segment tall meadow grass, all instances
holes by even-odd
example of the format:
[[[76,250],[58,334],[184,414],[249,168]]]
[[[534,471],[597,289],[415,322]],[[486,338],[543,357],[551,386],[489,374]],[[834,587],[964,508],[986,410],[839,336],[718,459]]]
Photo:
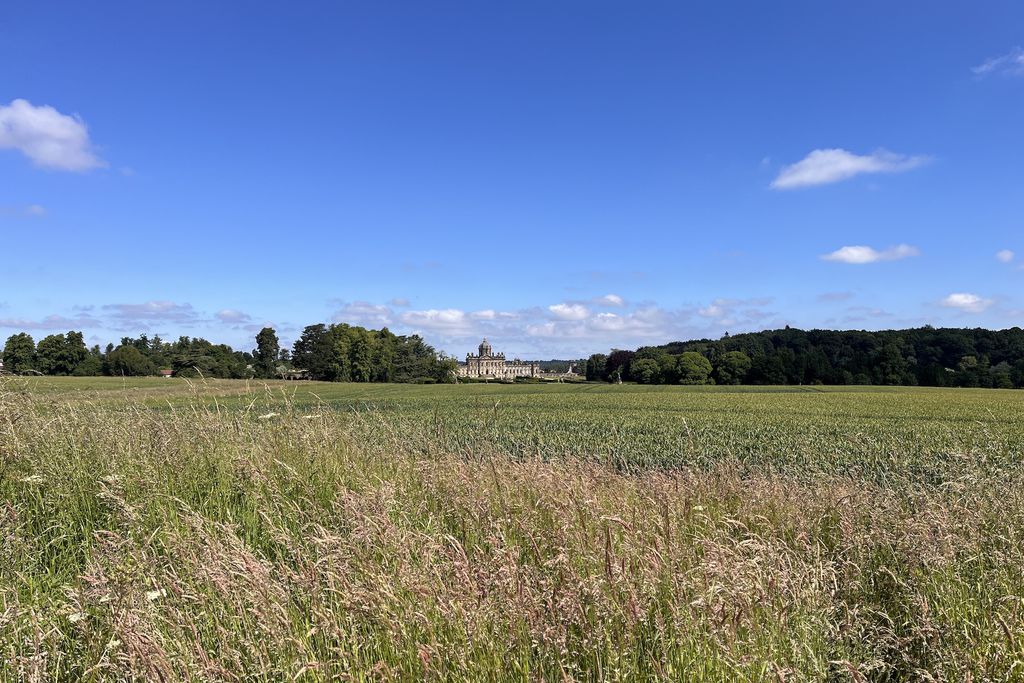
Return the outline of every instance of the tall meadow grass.
[[[894,458],[892,480],[794,466],[770,441],[754,462],[732,457],[668,467],[629,467],[597,457],[511,456],[498,447],[449,448],[441,431],[411,443],[408,431],[385,416],[296,404],[260,393],[242,410],[195,399],[154,410],[132,402],[71,401],[6,384],[0,395],[0,680],[316,681],[321,680],[533,681],[971,681],[1024,679],[1024,495],[1016,465],[959,458],[938,482],[906,475]]]

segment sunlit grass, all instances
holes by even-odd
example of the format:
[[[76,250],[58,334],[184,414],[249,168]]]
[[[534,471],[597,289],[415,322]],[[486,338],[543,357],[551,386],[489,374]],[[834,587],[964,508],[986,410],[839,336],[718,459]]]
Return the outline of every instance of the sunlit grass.
[[[0,384],[0,679],[5,680],[794,680],[1014,680],[1024,674],[1024,499],[1021,486],[1020,393],[944,391],[765,393],[619,387],[421,387],[137,381],[89,380]]]

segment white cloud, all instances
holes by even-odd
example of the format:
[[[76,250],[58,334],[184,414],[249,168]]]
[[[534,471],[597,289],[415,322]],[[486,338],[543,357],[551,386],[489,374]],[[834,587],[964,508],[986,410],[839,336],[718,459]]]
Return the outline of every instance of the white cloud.
[[[419,311],[407,311],[401,314],[400,318],[402,322],[414,328],[421,329],[452,332],[467,329],[467,315],[463,311],[456,309],[431,309]]]
[[[542,323],[527,325],[525,331],[528,336],[556,339],[580,339],[587,336],[587,326],[581,322],[575,321],[558,322],[549,321]]]
[[[362,301],[356,301],[344,305],[333,314],[332,318],[334,322],[339,322],[374,328],[379,328],[387,326],[393,323],[393,312],[389,307]]]
[[[997,260],[1003,263],[1010,263],[1015,258],[1015,254],[1012,250],[1004,249],[997,252],[995,256]]]
[[[840,182],[862,174],[891,173],[903,172],[920,166],[930,159],[926,156],[914,156],[898,154],[881,149],[867,155],[858,155],[843,149],[815,149],[799,162],[783,167],[779,174],[771,184],[772,189],[783,190]]]
[[[618,295],[609,293],[603,296],[595,298],[592,303],[597,306],[612,307],[623,307],[625,303],[624,299]]]
[[[989,59],[980,65],[972,68],[972,71],[979,76],[987,76],[996,73],[1001,73],[1019,76],[1024,74],[1024,49],[1018,46],[1014,48],[1009,52],[1001,56]]]
[[[725,299],[716,299],[710,305],[698,309],[698,314],[704,317],[708,317],[712,318],[716,317],[720,317],[724,315],[726,306],[728,306],[729,301]]]
[[[919,255],[920,251],[916,247],[904,244],[900,244],[883,250],[877,250],[869,246],[845,246],[830,253],[821,256],[822,260],[841,262],[851,264],[864,264],[886,261],[899,260]]]
[[[942,300],[942,305],[946,307],[958,309],[965,312],[976,313],[982,312],[989,308],[994,302],[992,299],[988,299],[972,293],[952,293]]]
[[[587,323],[592,334],[611,332],[628,335],[645,335],[667,326],[671,327],[673,319],[676,315],[688,317],[687,313],[671,313],[652,306],[648,306],[627,314],[601,313],[595,316]]]
[[[35,106],[23,99],[15,99],[8,105],[0,105],[0,149],[14,149],[20,151],[38,167],[69,171],[83,171],[106,166],[105,162],[97,157],[86,126],[79,117],[62,114],[50,106]]]
[[[390,300],[389,303],[394,306],[399,307],[407,307],[410,305],[410,301],[406,298],[401,297],[397,297]]]
[[[548,307],[548,310],[558,318],[564,320],[569,320],[576,321],[585,319],[590,315],[588,310],[584,305],[576,304],[560,303]]]
[[[611,331],[620,330],[624,327],[625,318],[613,313],[600,313],[593,319],[593,324],[596,329]]]
[[[470,313],[470,317],[475,320],[492,320],[496,319],[498,315],[497,312],[491,309],[481,310]]]
[[[489,308],[470,311],[454,308],[394,311],[390,307],[363,302],[344,305],[334,319],[355,322],[357,313],[371,327],[379,327],[381,320],[370,320],[373,315],[391,316],[389,327],[399,334],[420,333],[438,349],[460,354],[475,349],[483,336],[491,340],[497,350],[504,352],[510,357],[545,358],[567,358],[615,348],[629,348],[683,339],[716,337],[725,331],[738,332],[785,324],[766,307],[772,300],[768,298],[745,299],[716,299],[704,309],[719,307],[721,316],[709,317],[699,315],[697,306],[669,309],[650,304],[637,305],[626,303],[614,310],[595,311],[582,302],[567,301],[549,306],[533,307],[510,311]]]

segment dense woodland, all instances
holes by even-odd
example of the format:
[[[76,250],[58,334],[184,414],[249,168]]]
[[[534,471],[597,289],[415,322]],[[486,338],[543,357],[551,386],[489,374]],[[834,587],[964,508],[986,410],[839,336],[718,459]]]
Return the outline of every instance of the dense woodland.
[[[241,378],[297,377],[329,381],[434,383],[451,381],[455,361],[440,354],[417,335],[399,336],[386,329],[374,330],[341,324],[307,326],[292,349],[281,348],[275,330],[266,327],[256,335],[256,348],[250,352],[236,351],[224,344],[214,344],[204,339],[184,336],[169,343],[156,336],[124,337],[118,345],[109,344],[104,351],[99,346],[87,347],[82,333],[76,331],[44,337],[37,344],[28,333],[20,333],[9,337],[3,349],[4,371],[13,374],[141,376],[167,374],[183,377]]]
[[[938,386],[1013,388],[1024,388],[1024,330],[1017,328],[995,331],[983,329],[938,329],[928,326],[909,330],[849,331],[782,329],[669,344],[593,355],[586,362],[586,375],[589,380],[628,381],[657,384],[800,384]]]

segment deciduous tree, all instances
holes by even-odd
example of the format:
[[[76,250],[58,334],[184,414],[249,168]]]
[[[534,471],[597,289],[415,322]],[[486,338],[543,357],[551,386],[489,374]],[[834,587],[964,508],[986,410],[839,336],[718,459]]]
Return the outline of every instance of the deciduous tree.
[[[707,384],[711,383],[712,364],[702,354],[695,352],[684,352],[679,358],[677,366],[681,384],[696,385]]]
[[[714,370],[715,379],[718,384],[734,385],[743,383],[751,367],[751,358],[741,351],[730,351],[720,355],[717,359]]]
[[[273,378],[280,353],[279,340],[274,329],[270,327],[264,327],[256,336],[257,349],[253,352],[255,369],[259,377],[266,378]]]
[[[7,339],[3,352],[3,358],[4,370],[13,373],[21,373],[35,369],[36,351],[34,340],[29,334],[23,332],[11,336]]]

